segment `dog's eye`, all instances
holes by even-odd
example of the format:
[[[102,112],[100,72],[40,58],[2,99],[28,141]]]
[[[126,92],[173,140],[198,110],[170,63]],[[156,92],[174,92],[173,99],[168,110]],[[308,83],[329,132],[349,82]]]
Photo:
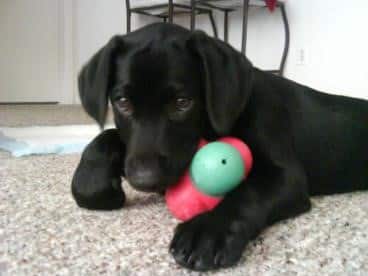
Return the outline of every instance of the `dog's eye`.
[[[184,111],[188,109],[192,106],[192,100],[190,98],[186,98],[182,97],[181,98],[177,98],[175,101],[175,105],[177,110],[182,111]]]
[[[131,115],[133,112],[133,107],[131,103],[127,98],[123,97],[121,98],[119,98],[115,103],[120,112],[121,112],[126,115]]]

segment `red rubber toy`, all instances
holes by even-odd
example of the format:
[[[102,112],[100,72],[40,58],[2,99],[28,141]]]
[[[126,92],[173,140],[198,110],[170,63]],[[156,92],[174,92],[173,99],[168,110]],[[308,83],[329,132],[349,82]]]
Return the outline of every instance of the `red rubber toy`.
[[[180,179],[177,184],[168,188],[165,195],[166,204],[170,212],[178,219],[184,221],[188,220],[204,212],[210,211],[218,205],[224,196],[214,196],[206,194],[198,189],[192,179],[189,168]],[[232,137],[225,137],[218,140],[218,142],[229,144],[235,148],[240,154],[245,168],[244,179],[249,173],[253,164],[253,159],[249,147],[240,140]],[[208,143],[202,138],[199,144],[199,150]]]

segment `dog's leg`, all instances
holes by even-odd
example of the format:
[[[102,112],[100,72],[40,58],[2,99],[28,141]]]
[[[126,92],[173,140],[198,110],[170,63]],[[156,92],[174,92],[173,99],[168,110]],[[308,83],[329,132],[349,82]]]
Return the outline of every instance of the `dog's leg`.
[[[125,199],[125,195],[121,185],[121,176],[123,173],[123,165],[125,153],[125,147],[120,140],[117,129],[111,129],[102,132],[87,146],[82,155],[81,160],[74,174],[72,182],[72,193],[78,205],[82,208],[108,210],[117,209],[123,206]]]
[[[247,243],[254,238],[268,225],[279,220],[295,216],[310,209],[310,202],[306,193],[299,187],[305,183],[298,183],[298,179],[294,173],[288,169],[276,169],[272,172],[265,172],[265,176],[257,177],[251,177],[232,192],[212,211],[198,216],[189,221],[178,225],[173,239],[170,246],[170,251],[178,263],[186,267],[197,270],[206,270],[230,266],[238,262]]]
[[[284,114],[281,108],[272,113],[260,110],[259,116],[253,126],[249,126],[249,135],[246,139],[252,149],[254,160],[254,168],[245,182],[240,184],[235,190],[226,195],[222,202],[210,212],[200,215],[187,222],[180,224],[177,228],[170,249],[176,261],[186,267],[198,270],[206,270],[229,266],[238,262],[248,242],[255,237],[267,226],[277,221],[298,215],[309,210],[311,206],[308,193],[307,176],[295,153],[293,144],[290,140],[291,135],[289,117]]]
[[[201,45],[206,39],[199,39],[199,33],[192,45],[201,58],[207,79],[206,100],[208,116],[212,127],[220,135],[230,135],[243,139],[251,147],[254,158],[254,169],[247,180],[226,196],[220,204],[211,211],[200,215],[186,222],[179,224],[170,245],[170,252],[178,263],[188,268],[196,270],[207,270],[229,266],[238,262],[248,242],[259,234],[267,226],[277,221],[298,215],[310,209],[311,205],[309,198],[306,175],[295,150],[295,128],[298,122],[289,106],[295,104],[292,97],[284,99],[284,95],[289,95],[280,92],[283,86],[280,81],[280,87],[272,88],[273,83],[268,81],[268,77],[250,65],[249,61],[243,60],[236,53],[222,45],[217,44],[212,41]],[[221,68],[218,56],[222,56],[224,61],[231,65],[225,69]],[[222,88],[226,87],[227,93],[222,93]],[[217,83],[220,79],[224,83]],[[267,93],[273,91],[277,93]]]

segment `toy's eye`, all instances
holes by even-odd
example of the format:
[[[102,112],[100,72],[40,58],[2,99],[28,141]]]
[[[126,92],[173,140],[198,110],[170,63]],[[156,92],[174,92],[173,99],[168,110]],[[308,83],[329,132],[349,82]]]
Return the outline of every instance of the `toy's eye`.
[[[120,112],[127,116],[128,116],[132,115],[133,111],[133,106],[131,102],[127,98],[123,97],[122,97],[115,101],[115,105],[116,105]]]
[[[175,106],[178,111],[185,111],[191,108],[191,107],[193,103],[192,99],[183,97],[178,97],[180,98],[176,98],[175,102]]]

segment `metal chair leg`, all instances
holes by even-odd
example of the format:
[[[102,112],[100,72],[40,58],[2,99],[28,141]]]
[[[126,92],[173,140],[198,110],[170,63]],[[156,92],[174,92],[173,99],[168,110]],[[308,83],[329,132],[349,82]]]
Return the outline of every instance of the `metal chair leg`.
[[[127,25],[126,30],[127,28],[127,33],[130,33],[131,31],[131,14],[129,11],[127,14]]]
[[[246,50],[247,32],[248,14],[249,0],[244,0],[243,3],[243,15],[242,32],[242,44],[241,51],[244,55],[246,54]]]
[[[173,8],[174,10],[173,4],[173,0],[169,0],[169,23],[173,23]]]
[[[130,33],[131,31],[131,17],[130,4],[130,0],[126,0],[126,16],[127,20],[126,25],[127,33]]]
[[[209,13],[209,16],[211,23],[213,29],[214,37],[218,38],[218,33],[216,24],[214,18],[213,13],[211,10]]]
[[[228,25],[229,19],[229,11],[227,10],[225,11],[224,12],[224,41],[227,42],[228,42],[228,29],[229,23]]]
[[[195,28],[195,23],[196,17],[195,19],[196,14],[195,16],[196,4],[196,0],[191,0],[191,16],[190,14],[191,20],[190,25],[190,29],[192,32]]]
[[[284,26],[285,36],[284,48],[282,58],[279,69],[280,75],[283,76],[286,60],[288,55],[290,40],[290,30],[288,20],[284,3],[279,3],[279,5],[281,12],[283,22]]]

